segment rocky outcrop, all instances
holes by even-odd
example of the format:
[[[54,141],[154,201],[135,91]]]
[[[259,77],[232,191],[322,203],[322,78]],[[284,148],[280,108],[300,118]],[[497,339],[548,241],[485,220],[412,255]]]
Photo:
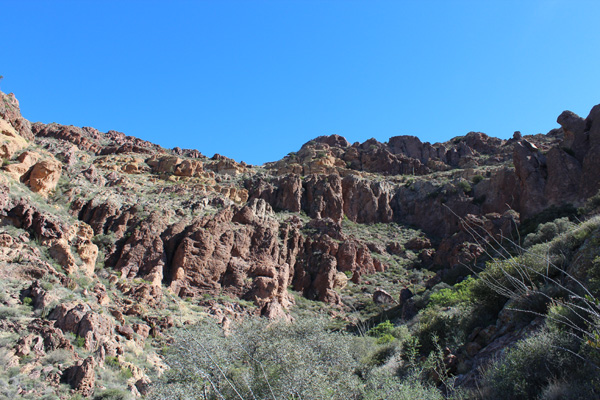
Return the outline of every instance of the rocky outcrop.
[[[92,311],[88,305],[80,304],[62,303],[55,308],[47,318],[51,320],[55,320],[55,327],[65,332],[71,332],[84,339],[84,347],[89,351],[95,351],[106,344],[113,347],[116,346],[114,339],[114,326],[112,320],[107,316]]]
[[[21,115],[19,103],[14,94],[5,94],[0,91],[0,117],[12,125],[18,134],[23,138],[27,140],[33,140],[32,127],[30,122]]]
[[[29,231],[42,240],[61,239],[64,235],[67,228],[66,224],[55,215],[38,210],[38,208],[25,198],[11,198],[9,194],[11,190],[6,186],[0,185],[0,220],[17,227]]]
[[[0,118],[0,158],[5,159],[12,159],[15,154],[20,150],[26,147],[29,143],[23,137],[19,135],[12,125],[5,120]]]
[[[515,144],[513,157],[516,175],[520,186],[520,195],[519,210],[522,214],[522,218],[526,219],[552,206],[562,206],[567,204],[580,205],[588,198],[598,193],[600,189],[600,179],[597,172],[600,167],[600,109],[600,105],[593,108],[588,117],[584,120],[570,111],[565,111],[559,116],[557,121],[562,127],[564,138],[560,145],[550,148],[544,155],[534,144],[523,139]]]
[[[163,248],[164,244],[161,238],[161,235],[167,227],[166,220],[168,217],[157,212],[153,212],[147,219],[139,223],[136,228],[131,230],[132,234],[127,239],[120,251],[114,256],[117,260],[114,268],[121,272],[124,277],[131,279],[138,277],[148,281],[155,285],[160,285],[163,280],[163,271],[166,265],[166,255]]]
[[[308,142],[296,153],[291,153],[281,161],[266,165],[278,175],[292,173],[305,175],[338,173],[343,176],[361,171],[386,175],[422,175],[437,171],[442,171],[454,168],[472,167],[510,159],[510,148],[506,146],[508,143],[500,139],[490,137],[480,132],[470,132],[466,136],[455,138],[448,142],[435,144],[423,143],[415,136],[398,136],[390,138],[389,143],[381,143],[374,139],[370,139],[362,143],[349,144],[345,139],[337,135],[322,136]]]
[[[60,238],[48,241],[49,253],[52,258],[63,268],[68,275],[74,274],[79,271],[88,276],[93,276],[98,254],[98,247],[91,242],[93,234],[91,227],[83,222],[77,222],[69,228],[64,236]],[[78,254],[81,261],[80,265],[78,265],[74,253]]]
[[[74,391],[84,397],[89,397],[93,395],[95,388],[96,377],[94,367],[95,369],[96,363],[93,357],[89,356],[85,360],[77,362],[75,365],[67,369],[64,374],[66,381],[70,384]]]
[[[290,265],[281,257],[286,248],[285,242],[280,248],[279,239],[279,222],[275,219],[271,207],[263,200],[254,200],[237,211],[231,208],[225,209],[214,217],[204,217],[196,220],[174,239],[177,243],[173,254],[169,276],[173,290],[180,295],[186,297],[198,292],[219,292],[221,288],[227,291],[255,301],[258,305],[263,306],[272,301],[276,301],[286,307],[289,303],[287,288],[291,276]]]
[[[160,146],[138,138],[127,136],[123,133],[111,130],[105,133],[100,132],[96,129],[89,127],[83,127],[67,126],[54,123],[48,124],[34,123],[31,129],[34,136],[41,137],[46,137],[58,139],[74,144],[81,150],[88,151],[100,155],[119,154],[126,153],[153,154],[157,152],[166,152]]]
[[[12,178],[18,181],[27,174],[40,158],[42,156],[38,153],[30,151],[25,151],[18,156],[17,159],[18,162],[10,164],[5,165],[2,169],[8,173]]]
[[[49,158],[35,164],[28,173],[25,183],[30,186],[31,190],[40,194],[46,198],[55,188],[60,178],[62,170],[62,165],[57,159]]]

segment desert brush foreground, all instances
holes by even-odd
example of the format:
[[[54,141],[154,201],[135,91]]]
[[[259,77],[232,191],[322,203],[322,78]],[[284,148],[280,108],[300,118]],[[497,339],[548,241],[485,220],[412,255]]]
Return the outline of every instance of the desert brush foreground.
[[[208,159],[197,150],[169,149],[114,131],[100,132],[94,128],[32,123],[22,117],[15,95],[0,93],[0,157],[0,365],[0,398],[42,399],[445,399],[588,399],[600,397],[600,151],[600,104],[584,119],[566,110],[559,116],[557,128],[545,134],[498,139],[476,132],[431,145],[411,136],[397,136],[382,144],[374,139],[352,145],[338,135],[320,136],[278,161],[255,167],[217,154]]]

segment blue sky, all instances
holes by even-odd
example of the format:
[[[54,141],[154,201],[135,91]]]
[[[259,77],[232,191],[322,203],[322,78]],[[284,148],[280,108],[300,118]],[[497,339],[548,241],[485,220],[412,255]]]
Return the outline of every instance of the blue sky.
[[[567,108],[585,117],[593,105],[600,103],[600,31],[597,27],[600,1],[448,1],[310,1],[159,1],[24,1],[0,0],[2,39],[0,43],[0,90],[17,94],[24,116],[30,120],[118,130],[169,147],[195,148],[209,156],[218,153],[254,164],[277,160],[316,136],[336,133],[353,142],[409,134],[430,142],[443,141],[473,130],[508,139],[516,129],[524,134],[545,133],[556,126],[556,117]]]

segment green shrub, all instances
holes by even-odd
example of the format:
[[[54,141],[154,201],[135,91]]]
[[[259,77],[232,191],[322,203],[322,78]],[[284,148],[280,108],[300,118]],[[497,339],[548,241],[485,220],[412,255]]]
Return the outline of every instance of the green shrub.
[[[472,303],[474,296],[472,292],[476,280],[472,277],[468,277],[468,278],[456,284],[451,288],[442,289],[430,295],[430,304],[433,306],[443,306],[447,307],[465,303],[464,304],[468,305]]]
[[[519,231],[522,237],[524,237],[530,233],[534,232],[540,224],[556,220],[564,217],[573,218],[578,215],[578,211],[571,203],[563,206],[553,206],[526,220],[521,223],[519,227]]]
[[[484,180],[484,177],[481,175],[475,175],[474,177],[473,175],[472,182],[474,184],[476,184]]]
[[[483,383],[489,398],[519,400],[531,399],[535,398],[554,381],[569,376],[571,372],[583,369],[585,363],[573,353],[578,351],[577,341],[569,336],[555,334],[547,331],[543,331],[519,342],[514,348],[508,350],[505,357],[491,366],[485,373]],[[597,397],[593,395],[587,398]]]
[[[394,329],[394,325],[388,320],[382,322],[369,330],[367,333],[370,336],[374,337],[379,338],[385,335],[391,335]]]
[[[559,235],[575,227],[575,224],[569,221],[568,217],[563,217],[551,222],[540,224],[533,233],[528,234],[525,238],[524,243],[524,247],[530,247],[535,244],[547,242],[551,241]]]
[[[468,181],[464,180],[461,181],[456,185],[466,193],[470,193],[472,190],[472,188]]]
[[[381,345],[382,344],[387,344],[392,342],[396,339],[395,338],[392,334],[387,333],[382,335],[377,338],[376,343]]]
[[[77,336],[75,340],[75,346],[81,348],[85,346],[85,337]]]
[[[421,350],[424,354],[428,354],[436,349],[436,342],[434,338],[439,339],[439,345],[443,346],[456,347],[463,344],[466,336],[472,327],[472,322],[475,317],[472,307],[460,306],[447,308],[433,307],[429,307],[419,312],[418,317],[418,327],[416,335],[421,346]]]
[[[421,383],[420,376],[416,373],[412,373],[402,379],[398,379],[394,372],[387,368],[376,368],[367,375],[365,387],[365,393],[362,399],[367,400],[396,399],[410,400],[414,399],[425,400],[443,400],[444,396],[433,386],[428,386]]]
[[[396,354],[397,346],[393,343],[387,343],[380,346],[373,348],[371,352],[365,357],[361,361],[361,363],[370,368],[384,365],[386,362]]]
[[[105,364],[110,367],[115,368],[120,368],[120,363],[117,357],[113,356],[106,356],[105,360]]]

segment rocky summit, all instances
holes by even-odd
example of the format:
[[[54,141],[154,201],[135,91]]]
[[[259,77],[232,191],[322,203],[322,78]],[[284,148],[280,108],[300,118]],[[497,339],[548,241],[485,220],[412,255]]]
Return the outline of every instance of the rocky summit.
[[[600,104],[584,119],[567,110],[557,117],[557,128],[545,134],[498,139],[476,131],[440,144],[423,143],[415,136],[396,136],[383,143],[374,139],[352,144],[339,135],[319,136],[278,161],[255,167],[217,154],[209,158],[197,150],[170,149],[114,131],[101,132],[93,128],[33,123],[22,117],[15,95],[0,93],[0,157],[0,360],[0,394],[2,398],[59,399],[193,398],[294,399],[497,398],[598,398],[600,394],[600,284],[600,118]]]

